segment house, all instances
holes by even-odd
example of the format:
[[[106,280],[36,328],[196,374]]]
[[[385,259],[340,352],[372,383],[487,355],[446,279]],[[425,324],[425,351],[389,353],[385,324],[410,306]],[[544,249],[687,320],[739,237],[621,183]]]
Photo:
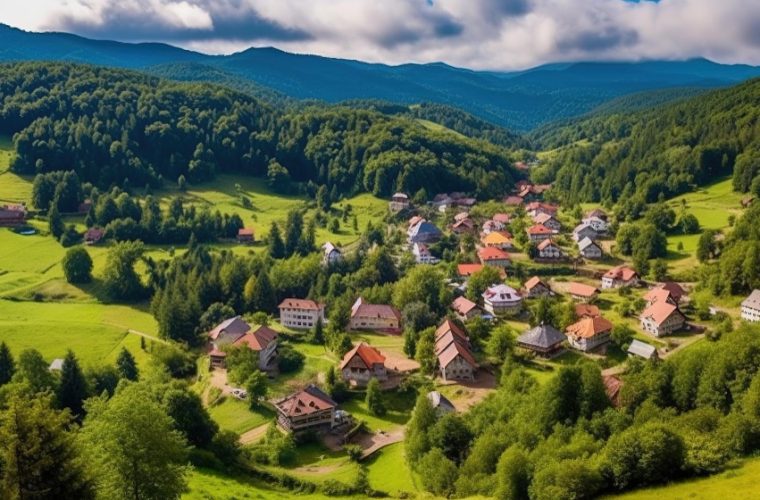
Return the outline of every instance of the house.
[[[97,227],[91,227],[85,232],[84,237],[84,241],[86,245],[94,245],[98,243],[102,240],[105,235],[105,230],[101,228]]]
[[[746,321],[752,322],[756,322],[760,321],[760,290],[756,289],[741,303],[741,318]]]
[[[509,315],[519,313],[522,308],[522,298],[517,291],[505,284],[493,285],[486,290],[482,295],[484,302],[484,309],[488,312],[495,315]]]
[[[328,266],[335,264],[339,262],[343,259],[343,255],[341,251],[335,246],[331,242],[327,242],[322,246],[323,254],[323,260],[322,258],[323,265]]]
[[[494,266],[494,267],[505,268],[511,266],[511,259],[507,253],[495,247],[485,247],[477,250],[478,257],[483,265]]]
[[[525,209],[528,216],[533,217],[540,213],[544,213],[555,216],[559,208],[557,205],[539,202],[531,202],[526,205]]]
[[[492,220],[495,222],[505,225],[509,224],[512,218],[513,217],[509,214],[505,213],[497,213],[493,215]]]
[[[588,219],[589,218],[598,218],[604,221],[608,221],[609,219],[608,215],[602,210],[598,208],[597,208],[590,211],[586,214],[584,218]]]
[[[483,312],[477,304],[464,297],[457,297],[452,303],[451,308],[455,313],[458,319],[464,322],[468,321],[474,317],[481,316]]]
[[[582,225],[586,225],[591,227],[595,231],[599,234],[604,234],[608,232],[609,226],[607,219],[603,219],[597,216],[590,216],[582,219]]]
[[[584,258],[594,260],[601,259],[603,255],[602,248],[589,237],[585,237],[578,242],[578,246],[580,255]]]
[[[456,234],[462,234],[475,232],[476,225],[474,221],[468,217],[462,219],[455,222],[451,227],[451,231]]]
[[[466,263],[464,264],[458,264],[457,268],[457,272],[460,277],[468,277],[475,273],[479,271],[483,268],[483,264],[475,263]]]
[[[411,218],[408,221],[408,231],[412,227],[421,222],[425,220],[423,217],[414,215],[416,216],[409,217]]]
[[[408,229],[408,240],[410,244],[417,243],[432,243],[438,241],[442,235],[441,231],[432,223],[424,219]]]
[[[246,333],[231,343],[233,347],[239,347],[244,346],[257,353],[258,353],[258,361],[259,369],[265,371],[271,368],[271,364],[276,355],[277,339],[277,332],[265,326],[258,326],[257,328]]]
[[[533,276],[533,277],[526,281],[524,285],[525,291],[525,295],[527,298],[546,297],[552,296],[553,292],[550,287],[537,276]]]
[[[439,212],[445,212],[454,205],[454,200],[447,194],[437,194],[432,200],[431,205],[437,208]]]
[[[336,425],[336,413],[337,403],[313,384],[302,390],[274,402],[277,413],[277,424],[287,431],[296,432],[307,430],[330,429]]]
[[[249,228],[242,228],[238,230],[237,241],[242,244],[252,244],[254,241],[254,230]]]
[[[533,221],[537,224],[543,225],[548,228],[557,233],[561,230],[561,223],[557,220],[555,216],[551,214],[541,212],[537,214],[533,217]]]
[[[385,357],[376,348],[372,347],[365,343],[361,342],[347,353],[344,356],[339,367],[343,379],[353,385],[364,386],[373,378],[383,381],[388,379],[385,363]]]
[[[554,235],[554,231],[545,226],[540,224],[536,224],[527,228],[526,231],[530,240],[535,242],[539,242],[550,238]]]
[[[428,246],[423,243],[414,243],[412,246],[412,253],[415,258],[415,262],[419,264],[434,264],[439,262],[439,259],[434,256],[430,251]]]
[[[628,355],[632,357],[638,356],[647,360],[654,360],[659,359],[657,349],[653,346],[644,342],[634,339],[629,346],[627,350]]]
[[[546,239],[537,244],[538,258],[543,259],[547,259],[556,260],[564,258],[564,253],[560,247],[550,239]]]
[[[598,288],[588,285],[582,283],[574,282],[569,283],[569,293],[573,299],[582,302],[591,302],[598,296],[600,292]]]
[[[503,223],[493,220],[488,220],[483,223],[482,228],[482,232],[484,236],[492,232],[497,231],[501,231],[505,229],[506,225]]]
[[[473,380],[478,367],[473,355],[469,349],[469,343],[465,333],[448,319],[437,328],[435,336],[435,353],[438,358],[439,368],[441,373],[441,377],[445,380]]]
[[[431,405],[436,412],[436,415],[439,417],[449,413],[453,413],[456,412],[456,409],[452,403],[444,396],[440,392],[436,391],[430,391],[426,396]]]
[[[27,214],[26,207],[22,204],[7,204],[0,206],[0,227],[14,227],[23,226],[25,223],[25,219]]]
[[[389,305],[381,304],[367,304],[361,297],[356,300],[351,309],[351,314],[349,324],[349,330],[368,330],[385,331],[391,333],[399,333],[401,330],[401,313],[395,308]]]
[[[511,236],[508,232],[500,231],[493,231],[484,235],[481,239],[483,246],[488,248],[490,247],[497,248],[501,250],[508,250],[514,247]]]
[[[629,267],[625,266],[618,266],[606,272],[603,276],[601,282],[602,289],[606,289],[624,287],[636,287],[639,283],[639,276],[636,271]]]
[[[404,193],[396,192],[391,198],[389,205],[389,209],[393,212],[398,212],[410,208],[410,201],[408,195]]]
[[[598,239],[599,234],[591,225],[582,223],[577,226],[573,229],[572,237],[574,241],[578,242],[586,238],[593,240]]]
[[[640,315],[641,326],[643,330],[657,337],[668,335],[683,328],[685,323],[685,317],[675,304],[665,301],[658,301],[649,305]]]
[[[550,357],[555,355],[564,350],[562,346],[567,337],[551,325],[546,325],[542,323],[520,335],[517,339],[517,345],[522,348],[529,350],[543,357]]]
[[[676,304],[680,304],[683,299],[688,295],[685,290],[680,284],[671,281],[667,281],[660,284],[656,287],[658,288],[666,290],[670,293],[670,297]]]
[[[515,207],[519,206],[523,204],[523,200],[521,197],[514,195],[509,195],[511,196],[507,196],[503,199],[503,203],[508,206],[512,206]]]
[[[586,303],[575,304],[575,314],[576,318],[592,317],[597,317],[601,314],[598,306]]]
[[[245,346],[258,353],[260,369],[265,370],[269,368],[271,363],[276,356],[277,340],[277,332],[265,326],[252,327],[239,316],[235,316],[224,321],[209,332],[208,337],[212,344],[211,352],[218,351],[223,351],[222,347],[226,345],[238,347]],[[211,360],[212,366],[224,367],[224,357],[217,353]]]
[[[567,327],[566,332],[567,339],[573,348],[586,352],[593,350],[609,342],[611,331],[613,327],[612,323],[600,316],[595,317],[586,317]]]
[[[284,326],[296,329],[310,329],[314,327],[318,321],[325,322],[325,318],[324,314],[325,306],[312,300],[307,299],[287,298],[280,303],[278,307],[280,315],[280,323]]]
[[[676,306],[678,305],[676,301],[671,294],[669,290],[662,288],[656,287],[651,289],[644,295],[644,299],[649,306],[658,302],[666,302]]]

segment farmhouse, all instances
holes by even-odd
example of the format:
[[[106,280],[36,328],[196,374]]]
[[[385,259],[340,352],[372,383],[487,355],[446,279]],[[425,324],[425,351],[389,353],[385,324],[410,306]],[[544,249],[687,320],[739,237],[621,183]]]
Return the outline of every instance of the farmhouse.
[[[286,298],[278,306],[280,314],[280,323],[284,326],[296,329],[310,329],[314,327],[318,321],[325,322],[324,311],[324,304],[320,304],[312,300],[292,298]]]
[[[636,287],[639,283],[639,276],[636,271],[626,266],[618,266],[606,272],[602,277],[601,284],[602,289],[606,289],[624,287]]]
[[[437,328],[435,338],[435,353],[438,358],[439,367],[441,376],[444,380],[473,380],[478,367],[473,355],[469,350],[468,341],[464,332],[453,323],[447,320]]]
[[[404,193],[396,192],[391,198],[389,205],[389,209],[393,212],[398,212],[410,208],[410,201],[408,195]]]
[[[574,282],[569,283],[569,292],[572,298],[580,302],[591,302],[598,296],[600,292],[598,288],[588,285],[582,283]]]
[[[322,258],[323,265],[328,266],[335,264],[341,261],[343,258],[342,252],[335,246],[331,242],[327,242],[322,246],[323,254],[323,260]]]
[[[444,396],[440,392],[436,391],[430,391],[426,396],[434,410],[435,410],[438,417],[442,416],[446,414],[455,412],[456,410],[453,404]]]
[[[6,204],[1,206],[0,207],[0,227],[16,227],[24,225],[27,212],[26,211],[26,207],[22,204]]]
[[[599,235],[595,229],[589,224],[582,223],[575,227],[572,234],[572,237],[574,241],[578,242],[586,238],[593,240],[597,239]]]
[[[305,389],[273,402],[277,412],[277,424],[287,431],[296,432],[308,430],[331,429],[336,425],[336,414],[337,403],[315,385],[309,385]]]
[[[476,225],[474,221],[468,217],[462,219],[455,222],[451,227],[451,231],[456,234],[460,234],[471,233],[475,231]]]
[[[457,268],[457,272],[460,277],[468,277],[475,273],[479,271],[483,268],[483,264],[475,263],[466,263],[464,264],[458,264]]]
[[[430,251],[428,246],[423,243],[414,243],[412,247],[412,252],[415,258],[415,262],[421,264],[434,264],[439,262],[439,259],[434,256]]]
[[[541,324],[525,332],[517,338],[517,346],[530,350],[543,357],[550,357],[555,355],[562,351],[562,345],[567,337],[551,325]]]
[[[244,244],[252,244],[254,241],[254,230],[250,228],[242,228],[238,230],[237,239],[238,242]]]
[[[480,248],[477,253],[482,264],[496,267],[505,268],[511,266],[511,260],[508,254],[502,250],[494,247],[487,247],[485,248]]]
[[[85,232],[84,239],[86,245],[95,245],[101,241],[105,235],[105,231],[101,228],[97,227],[91,227]]]
[[[683,287],[679,284],[671,281],[667,281],[657,285],[656,289],[661,289],[669,291],[669,298],[677,305],[682,301],[687,294]]]
[[[390,305],[378,304],[366,304],[361,297],[356,300],[351,309],[351,315],[349,325],[349,330],[369,330],[384,331],[392,333],[399,333],[401,328],[401,315],[399,311]]]
[[[741,303],[741,318],[750,322],[756,322],[760,321],[760,290],[756,289]]]
[[[492,247],[504,250],[512,249],[513,245],[511,235],[507,232],[501,231],[493,231],[486,234],[480,239],[484,247],[488,248]]]
[[[608,231],[609,227],[607,220],[597,216],[589,216],[581,220],[582,224],[590,226],[599,234],[603,234]]]
[[[600,259],[602,258],[603,254],[602,248],[589,237],[586,237],[581,240],[578,243],[579,252],[582,257],[593,260]]]
[[[361,342],[347,353],[343,358],[340,364],[340,371],[343,379],[353,385],[362,386],[367,384],[371,378],[375,378],[381,381],[387,380],[387,373],[385,365],[385,357],[376,349],[363,342]]]
[[[537,247],[538,253],[538,258],[543,259],[558,260],[564,258],[564,253],[560,247],[550,239],[545,239],[539,243]]]
[[[543,225],[548,228],[557,233],[561,230],[561,223],[556,219],[554,215],[541,212],[536,215],[533,219],[534,223]]]
[[[424,219],[409,228],[408,233],[408,240],[410,244],[415,243],[432,243],[438,241],[442,235],[441,231],[432,223]]]
[[[611,331],[613,327],[612,323],[600,316],[595,317],[586,317],[567,327],[566,332],[567,337],[570,344],[573,348],[586,352],[590,351],[609,342]]]
[[[527,298],[546,297],[554,295],[551,288],[537,276],[533,276],[533,277],[526,281],[524,285],[525,291],[525,295]]]
[[[628,355],[632,357],[640,357],[649,360],[658,359],[657,349],[653,346],[644,342],[634,339],[629,346],[627,350]]]
[[[211,330],[208,335],[212,342],[219,345],[227,343],[232,343],[251,329],[250,325],[243,320],[241,316],[235,316],[224,321]]]
[[[533,217],[540,213],[545,213],[551,215],[555,215],[558,211],[559,207],[557,205],[539,202],[531,202],[526,205],[525,209],[528,216]]]
[[[681,312],[676,305],[666,301],[658,301],[648,306],[640,315],[641,326],[643,330],[657,337],[665,336],[683,328],[685,321],[685,316]]]
[[[258,361],[259,369],[266,371],[270,369],[270,365],[276,355],[277,339],[277,332],[265,326],[258,326],[255,330],[249,331],[231,343],[235,347],[245,346],[258,354],[259,359]]]
[[[221,351],[223,346],[227,345],[236,346],[245,346],[258,353],[258,364],[260,369],[267,370],[276,355],[277,341],[277,333],[265,326],[252,327],[239,316],[235,316],[224,321],[211,330],[208,335],[212,345],[212,352]],[[211,360],[213,366],[224,366],[224,357],[217,353]]]
[[[552,237],[555,232],[545,226],[540,224],[536,224],[526,229],[526,231],[530,240],[535,242],[539,242]]]
[[[504,225],[509,224],[512,218],[513,217],[509,214],[505,213],[497,213],[493,215],[492,219],[493,221]]]
[[[665,302],[669,303],[673,305],[677,305],[677,303],[671,294],[669,290],[662,288],[657,287],[650,290],[644,295],[644,299],[648,305],[651,305],[660,302]]]
[[[493,285],[486,290],[482,295],[484,302],[484,307],[487,312],[496,315],[509,315],[519,313],[522,307],[522,298],[517,291],[505,284]]]
[[[452,303],[451,308],[459,319],[463,322],[468,321],[474,317],[481,316],[483,312],[477,304],[464,297],[457,297]]]

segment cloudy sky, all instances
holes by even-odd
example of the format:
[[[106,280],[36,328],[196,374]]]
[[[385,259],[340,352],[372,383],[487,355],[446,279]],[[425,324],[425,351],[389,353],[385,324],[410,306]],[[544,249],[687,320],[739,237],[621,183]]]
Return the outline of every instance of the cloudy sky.
[[[67,31],[89,37],[127,41],[161,41],[208,53],[231,53],[252,46],[275,46],[288,51],[388,63],[443,61],[458,66],[480,69],[518,69],[549,62],[576,60],[615,60],[708,58],[722,62],[760,64],[760,8],[753,6],[757,0],[303,0],[15,0],[3,3],[0,22],[33,31]]]

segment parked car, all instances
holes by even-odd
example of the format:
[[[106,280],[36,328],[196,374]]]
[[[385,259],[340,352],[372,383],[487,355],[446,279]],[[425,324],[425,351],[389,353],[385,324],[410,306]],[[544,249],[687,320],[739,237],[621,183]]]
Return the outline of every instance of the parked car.
[[[248,392],[243,389],[239,388],[233,388],[231,392],[233,396],[237,398],[242,400],[247,398],[247,393]]]

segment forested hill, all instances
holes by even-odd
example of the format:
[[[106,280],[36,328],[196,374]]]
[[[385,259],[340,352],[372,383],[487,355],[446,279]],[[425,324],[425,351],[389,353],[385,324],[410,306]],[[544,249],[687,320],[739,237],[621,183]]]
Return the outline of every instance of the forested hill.
[[[15,135],[17,158],[12,168],[26,174],[74,169],[82,180],[104,186],[124,183],[127,178],[131,185],[159,184],[164,180],[175,182],[182,174],[191,182],[207,181],[220,171],[266,176],[274,188],[286,192],[308,183],[327,186],[334,195],[346,195],[365,190],[386,196],[399,189],[413,194],[424,188],[429,195],[444,191],[472,191],[483,197],[497,196],[512,187],[517,176],[504,149],[486,142],[428,129],[414,120],[344,107],[316,107],[282,113],[245,94],[215,85],[170,82],[130,71],[57,63],[21,63],[0,66],[0,133]]]
[[[430,102],[457,107],[480,118],[513,130],[525,131],[561,118],[581,115],[615,97],[646,90],[690,86],[709,88],[730,85],[760,74],[760,68],[740,65],[723,65],[704,60],[674,61],[571,63],[545,65],[525,71],[508,73],[466,70],[440,63],[391,66],[309,55],[292,54],[271,48],[254,48],[226,56],[211,56],[184,50],[164,44],[132,44],[93,40],[62,33],[29,33],[0,24],[0,61],[68,61],[146,70],[158,65],[158,70],[179,75],[183,80],[208,81],[239,85],[246,81],[296,99],[315,99],[333,103],[351,99],[378,99],[406,104]]]
[[[595,116],[564,127],[550,130],[546,135],[535,137],[537,147],[548,149],[561,148],[550,156],[538,176],[556,181],[554,192],[570,201],[591,201],[614,202],[621,200],[633,211],[645,203],[655,201],[662,195],[668,197],[734,172],[737,189],[747,191],[760,169],[760,78],[728,89],[714,91],[672,104],[634,113],[619,113]]]

